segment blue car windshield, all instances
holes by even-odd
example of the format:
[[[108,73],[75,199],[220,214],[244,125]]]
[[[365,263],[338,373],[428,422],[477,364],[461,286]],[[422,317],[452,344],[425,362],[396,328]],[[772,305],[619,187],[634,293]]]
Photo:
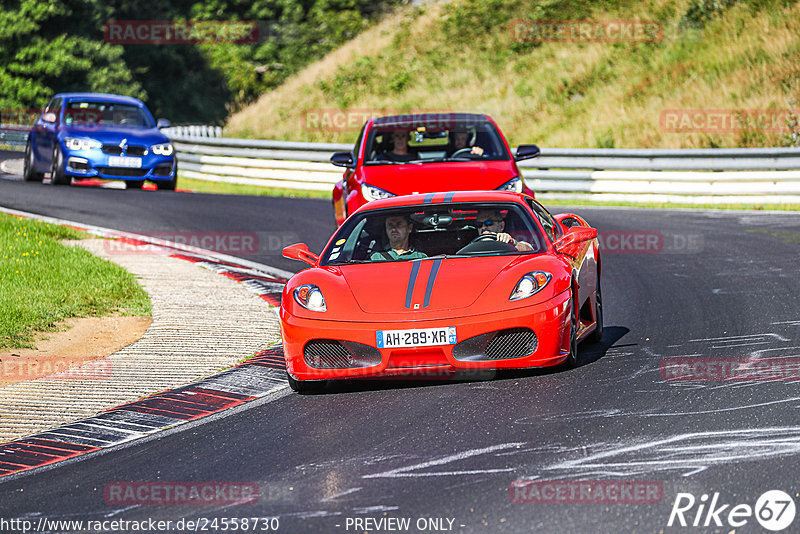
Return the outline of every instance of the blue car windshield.
[[[98,125],[119,126],[137,128],[153,128],[154,124],[151,117],[139,107],[134,105],[110,102],[90,101],[69,101],[66,106],[64,113],[64,125]]]
[[[322,265],[411,260],[434,256],[464,257],[543,253],[546,249],[546,242],[535,222],[528,212],[516,203],[460,203],[429,205],[369,210],[351,218],[340,228],[330,246],[323,254]],[[498,239],[498,233],[512,237],[515,243],[525,243],[517,247]]]

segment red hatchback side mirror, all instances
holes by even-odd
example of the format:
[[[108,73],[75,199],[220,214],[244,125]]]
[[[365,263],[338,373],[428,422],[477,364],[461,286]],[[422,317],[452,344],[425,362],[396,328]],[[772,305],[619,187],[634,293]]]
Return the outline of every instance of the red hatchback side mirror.
[[[303,243],[298,243],[285,247],[282,251],[282,255],[287,258],[302,261],[313,266],[319,261],[319,256],[311,252],[307,244]]]

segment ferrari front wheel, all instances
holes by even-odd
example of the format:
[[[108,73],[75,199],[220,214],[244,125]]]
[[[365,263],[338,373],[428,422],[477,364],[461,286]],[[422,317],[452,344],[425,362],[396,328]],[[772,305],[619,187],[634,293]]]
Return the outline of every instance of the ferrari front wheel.
[[[602,300],[600,280],[599,276],[597,277],[596,288],[595,313],[595,321],[596,327],[591,336],[591,340],[595,342],[601,342],[603,330],[603,315]]]
[[[577,307],[575,303],[577,292],[574,283],[571,289],[571,298],[572,302],[570,318],[569,350],[565,364],[567,368],[574,368],[578,366],[578,342],[577,338],[578,332],[578,322]]]

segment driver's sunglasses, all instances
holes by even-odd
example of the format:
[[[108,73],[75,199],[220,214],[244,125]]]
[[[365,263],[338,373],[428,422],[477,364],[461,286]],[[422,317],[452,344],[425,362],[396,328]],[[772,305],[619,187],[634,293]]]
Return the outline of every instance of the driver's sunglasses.
[[[482,227],[487,226],[485,227],[491,226],[495,224],[500,224],[501,221],[492,219],[487,219],[489,220],[481,221],[476,221],[478,226],[478,227]]]

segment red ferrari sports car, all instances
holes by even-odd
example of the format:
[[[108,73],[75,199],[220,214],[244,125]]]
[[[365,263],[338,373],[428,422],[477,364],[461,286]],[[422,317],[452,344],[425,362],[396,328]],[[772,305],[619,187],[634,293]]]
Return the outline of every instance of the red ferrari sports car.
[[[346,168],[343,179],[336,184],[333,191],[333,202],[337,225],[341,225],[348,215],[372,200],[400,195],[457,190],[506,190],[534,194],[525,184],[515,161],[536,157],[541,152],[536,145],[521,145],[513,155],[506,140],[492,119],[482,114],[443,113],[399,115],[368,119],[363,127],[352,152],[337,152],[329,159],[335,165]]]
[[[328,380],[492,369],[529,368],[577,364],[577,343],[590,336],[598,340],[602,334],[602,303],[600,287],[600,260],[596,230],[575,214],[552,216],[530,196],[514,192],[472,191],[402,196],[370,202],[344,221],[318,257],[303,243],[284,248],[284,257],[301,260],[313,266],[294,275],[284,288],[280,312],[282,335],[289,382],[296,391],[313,389]]]

